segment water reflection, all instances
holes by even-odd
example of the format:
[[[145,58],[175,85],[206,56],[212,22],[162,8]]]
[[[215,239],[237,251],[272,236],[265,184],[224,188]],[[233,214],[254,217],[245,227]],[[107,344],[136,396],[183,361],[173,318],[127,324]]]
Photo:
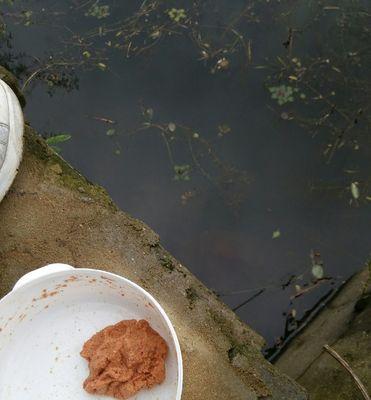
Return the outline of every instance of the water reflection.
[[[368,214],[371,197],[369,169],[370,81],[367,64],[370,60],[370,6],[362,1],[329,3],[325,2],[270,2],[220,1],[169,2],[59,1],[2,2],[3,39],[0,60],[20,77],[28,97],[27,117],[35,128],[62,149],[63,156],[90,179],[106,187],[119,206],[146,222],[159,232],[165,246],[266,338],[269,345],[282,342],[281,335],[295,330],[306,311],[363,265],[369,253]]]

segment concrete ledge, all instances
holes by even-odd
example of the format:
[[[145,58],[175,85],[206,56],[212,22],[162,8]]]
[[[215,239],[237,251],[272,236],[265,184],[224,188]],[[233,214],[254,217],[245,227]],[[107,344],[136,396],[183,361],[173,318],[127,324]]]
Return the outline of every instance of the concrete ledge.
[[[344,400],[349,399],[363,399],[362,395],[352,379],[341,365],[322,349],[324,344],[329,344],[348,362],[353,370],[366,386],[370,393],[371,389],[371,265],[368,265],[348,282],[320,315],[290,344],[288,348],[278,360],[275,365],[302,384],[307,389],[311,399],[315,400],[330,399]]]

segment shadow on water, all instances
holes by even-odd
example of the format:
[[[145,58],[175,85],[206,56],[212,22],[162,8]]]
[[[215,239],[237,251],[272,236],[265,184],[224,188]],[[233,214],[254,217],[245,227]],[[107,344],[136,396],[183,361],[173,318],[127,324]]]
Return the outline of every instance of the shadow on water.
[[[371,203],[369,144],[371,79],[368,70],[371,61],[370,6],[362,1],[307,1],[192,1],[40,1],[0,0],[2,32],[0,61],[20,77],[28,100],[26,115],[31,124],[76,167],[90,179],[104,186],[119,206],[149,224],[160,234],[164,245],[266,339],[270,355],[305,321],[310,310],[328,297],[367,260],[370,248],[368,219]]]

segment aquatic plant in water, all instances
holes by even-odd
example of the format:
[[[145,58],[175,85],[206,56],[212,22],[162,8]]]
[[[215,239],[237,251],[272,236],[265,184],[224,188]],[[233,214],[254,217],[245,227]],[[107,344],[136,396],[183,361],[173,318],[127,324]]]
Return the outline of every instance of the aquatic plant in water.
[[[270,58],[268,63],[264,66],[268,71],[266,83],[274,99],[280,105],[292,102],[292,98],[305,100],[305,108],[298,102],[292,106],[289,114],[280,114],[284,119],[293,121],[308,131],[312,136],[323,135],[326,142],[323,152],[327,162],[331,162],[338,150],[347,146],[350,150],[358,152],[354,162],[357,164],[361,151],[368,152],[371,124],[370,103],[370,81],[368,72],[371,56],[370,46],[371,32],[369,27],[370,17],[370,5],[366,2],[359,0],[352,1],[338,0],[336,7],[319,1],[309,2],[302,7],[301,14],[308,13],[307,22],[303,24],[303,29],[288,28],[288,36],[280,55]],[[317,32],[322,33],[317,53],[303,52],[303,43],[314,38]],[[291,9],[291,13],[276,13],[276,23],[287,23],[296,17],[295,11]],[[291,94],[287,87],[294,83],[300,92]],[[371,180],[367,178],[368,185],[371,189]],[[365,178],[357,177],[360,181]]]
[[[108,17],[110,14],[110,9],[109,5],[99,5],[99,1],[98,1],[92,5],[85,14],[85,16],[94,17],[98,19],[102,19]]]
[[[371,57],[369,20],[370,8],[363,0],[338,0],[336,7],[321,1],[300,2],[293,8],[290,1],[270,2],[273,11],[267,15],[265,7],[259,6],[266,1],[247,2],[239,11],[234,7],[215,7],[215,2],[210,0],[194,0],[184,9],[179,5],[171,8],[166,0],[149,0],[141,3],[135,11],[127,13],[120,3],[107,0],[93,0],[65,8],[61,6],[42,9],[34,8],[27,11],[11,0],[0,0],[2,7],[2,20],[0,26],[1,63],[23,80],[23,89],[28,88],[37,81],[45,83],[50,94],[61,88],[68,91],[78,88],[78,74],[82,71],[98,69],[102,72],[111,71],[110,63],[113,52],[117,51],[127,59],[153,51],[156,45],[170,39],[191,38],[195,51],[194,57],[201,62],[212,72],[227,72],[224,79],[234,80],[239,76],[256,78],[259,70],[274,102],[279,106],[291,106],[278,111],[269,106],[282,120],[295,122],[314,136],[322,132],[327,142],[323,153],[329,163],[337,150],[348,145],[350,149],[358,151],[357,157],[370,149],[369,142],[371,122],[370,105],[370,82],[367,72]],[[38,58],[11,54],[12,40],[8,29],[11,22],[31,28],[54,20],[56,26],[65,26],[65,19],[76,15],[92,17],[93,26],[78,32],[67,26],[61,34],[61,47],[50,50],[45,57]],[[253,32],[260,28],[264,33],[266,26],[287,26],[287,37],[278,38],[278,54],[260,54],[255,51],[259,41],[252,40]],[[174,144],[174,136],[181,136],[185,129],[171,124],[157,126],[162,137]],[[371,179],[358,174],[351,179],[362,183],[362,192],[355,201],[370,201]],[[187,131],[185,143],[192,149],[192,145],[208,148],[203,135],[199,136],[193,130]],[[306,42],[312,42],[319,32],[321,39],[313,52],[305,52]],[[196,154],[196,162],[191,163],[208,179],[211,174],[201,166]],[[223,137],[230,132],[227,125],[219,124],[218,136]],[[146,117],[147,127],[154,127],[150,113]],[[207,153],[217,166],[220,161],[212,153]],[[304,22],[300,15],[306,15]]]
[[[52,136],[50,136],[47,138],[46,139],[47,144],[52,148],[58,153],[61,151],[61,148],[58,146],[57,145],[65,142],[70,140],[72,136],[70,134],[62,133],[61,134],[57,134]]]
[[[283,105],[290,102],[294,102],[294,93],[298,92],[298,89],[290,86],[282,85],[278,85],[280,86],[273,86],[269,88],[269,90],[271,94],[271,98],[276,100],[279,105]]]
[[[189,181],[190,179],[190,173],[191,169],[190,165],[186,164],[182,165],[174,165],[174,170],[175,174],[174,176],[174,180],[179,181]]]
[[[184,9],[179,9],[173,8],[169,10],[168,9],[167,13],[171,20],[178,23],[182,20],[186,18],[186,14]]]

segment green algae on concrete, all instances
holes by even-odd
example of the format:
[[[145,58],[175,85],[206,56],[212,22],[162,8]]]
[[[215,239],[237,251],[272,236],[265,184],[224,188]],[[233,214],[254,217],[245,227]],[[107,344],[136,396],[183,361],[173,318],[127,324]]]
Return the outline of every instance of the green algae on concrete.
[[[45,141],[28,126],[26,126],[25,143],[27,149],[37,156],[39,160],[44,162],[46,165],[45,173],[49,173],[64,186],[77,191],[91,197],[96,200],[104,203],[108,207],[116,208],[106,191],[100,186],[90,182],[61,158],[52,148],[47,145]]]

